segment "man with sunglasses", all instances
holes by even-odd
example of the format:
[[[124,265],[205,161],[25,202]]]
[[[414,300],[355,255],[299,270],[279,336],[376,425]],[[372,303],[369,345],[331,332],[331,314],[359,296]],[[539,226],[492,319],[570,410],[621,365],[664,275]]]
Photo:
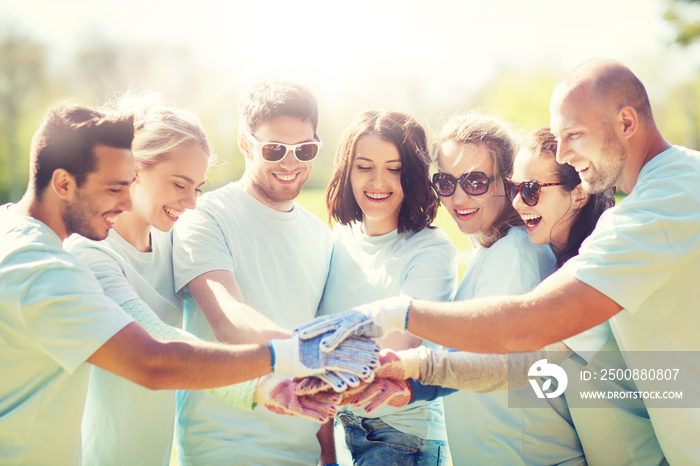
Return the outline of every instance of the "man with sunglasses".
[[[245,171],[241,179],[202,196],[195,209],[182,217],[175,226],[173,259],[176,290],[185,298],[184,328],[200,338],[235,343],[259,343],[290,335],[290,329],[315,317],[328,274],[332,244],[328,227],[294,202],[307,179],[321,145],[317,132],[318,111],[315,97],[304,87],[289,82],[269,81],[255,84],[240,102],[238,145],[245,159]],[[178,398],[177,438],[180,464],[314,464],[335,462],[331,437],[317,436],[319,424],[300,418],[283,417],[263,410],[248,412],[231,407],[221,400],[198,392],[179,392]],[[324,432],[328,436],[332,431],[331,422]],[[323,452],[318,444],[325,440]]]
[[[700,153],[667,143],[656,126],[646,92],[638,78],[622,64],[608,60],[594,60],[584,63],[558,83],[550,100],[551,129],[558,139],[557,162],[571,164],[578,172],[586,192],[597,193],[616,185],[629,196],[603,214],[591,236],[584,242],[578,254],[528,294],[523,295],[448,303],[434,303],[409,299],[374,304],[301,328],[302,337],[335,328],[336,333],[321,344],[330,349],[347,334],[383,333],[395,329],[405,329],[417,336],[458,350],[486,353],[505,353],[511,351],[533,351],[580,333],[609,319],[616,339],[631,370],[644,369],[645,360],[635,360],[642,351],[665,356],[665,369],[677,369],[686,387],[697,386],[700,380],[696,351],[700,351],[698,304],[700,300]],[[649,407],[650,420],[669,464],[700,463],[700,443],[696,442],[700,424],[698,392],[687,391],[684,409]],[[511,195],[519,189],[530,202],[537,202],[535,186],[510,187]],[[638,391],[654,391],[653,380],[636,378]]]

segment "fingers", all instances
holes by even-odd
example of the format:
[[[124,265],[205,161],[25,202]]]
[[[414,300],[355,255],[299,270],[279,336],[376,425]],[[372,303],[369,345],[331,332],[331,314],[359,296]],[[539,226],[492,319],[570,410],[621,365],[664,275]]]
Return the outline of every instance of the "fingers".
[[[297,384],[294,393],[299,396],[307,395],[311,395],[331,389],[338,391],[333,383],[344,384],[343,379],[333,380],[325,380],[319,376],[317,377],[306,377],[294,380]]]
[[[337,329],[339,317],[337,314],[332,316],[322,316],[308,322],[297,327],[293,330],[294,333],[298,333],[301,338],[306,340]]]
[[[389,379],[378,379],[377,384],[380,388],[377,394],[372,399],[368,405],[363,408],[366,413],[371,414],[388,404],[392,406],[399,407],[405,406],[410,402],[411,396],[411,392],[407,381],[400,381]]]

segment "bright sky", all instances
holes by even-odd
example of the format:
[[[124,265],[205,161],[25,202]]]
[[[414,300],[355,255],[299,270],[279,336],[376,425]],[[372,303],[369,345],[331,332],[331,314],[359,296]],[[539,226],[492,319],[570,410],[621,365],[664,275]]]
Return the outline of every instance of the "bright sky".
[[[126,0],[110,1],[88,0],[0,0],[0,29],[13,26],[51,44],[57,54],[77,48],[79,42],[98,32],[112,39],[140,44],[155,42],[185,44],[194,49],[204,62],[223,70],[235,69],[243,81],[253,81],[274,74],[292,78],[312,78],[330,94],[350,83],[361,86],[368,74],[389,81],[396,78],[413,79],[434,89],[457,88],[474,91],[502,68],[548,68],[564,73],[588,58],[603,56],[619,59],[633,68],[644,81],[663,86],[666,74],[659,71],[672,67],[674,78],[693,68],[665,46],[672,40],[672,30],[662,18],[666,0],[357,0],[349,1],[327,0]]]

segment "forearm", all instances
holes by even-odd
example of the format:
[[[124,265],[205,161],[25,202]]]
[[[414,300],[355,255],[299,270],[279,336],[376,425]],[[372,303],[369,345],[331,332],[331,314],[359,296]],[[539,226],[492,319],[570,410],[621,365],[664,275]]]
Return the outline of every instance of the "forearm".
[[[148,388],[155,389],[185,389],[192,390],[219,387],[233,384],[256,378],[271,372],[271,353],[268,344],[256,344],[232,346],[198,341],[189,341],[157,342],[137,323],[131,323],[111,338],[89,358],[88,362]]]
[[[458,350],[482,353],[507,353],[513,351],[536,351],[547,345],[561,341],[601,323],[613,316],[621,309],[619,305],[596,290],[571,277],[556,272],[532,291],[524,295],[486,298],[446,303],[413,300],[408,313],[407,328],[409,332],[421,338]]]
[[[512,353],[508,355],[442,351],[428,351],[424,353],[426,357],[421,357],[421,382],[425,385],[435,385],[462,390],[469,390],[481,393],[511,389],[517,389],[527,386],[527,373],[530,366],[536,361],[545,358],[550,362],[558,364],[573,353],[561,342],[546,346],[540,351],[525,353]]]
[[[321,453],[319,463],[321,465],[337,463],[334,436],[334,420],[332,419],[323,424],[317,433],[317,438],[321,448]]]
[[[173,341],[200,341],[200,339],[188,332],[179,328],[171,326],[162,321],[157,315],[146,303],[139,299],[135,299],[122,304],[121,307],[130,315],[146,330],[157,340],[162,342]],[[251,381],[247,381],[232,385],[204,390],[205,392],[222,399],[230,405],[239,408],[249,410],[253,410],[253,397],[257,379]]]
[[[188,284],[188,289],[206,317],[216,337],[219,341],[238,344],[243,343],[265,343],[272,339],[289,337],[291,333],[243,302],[242,294],[232,273],[224,271],[212,271],[196,278]]]

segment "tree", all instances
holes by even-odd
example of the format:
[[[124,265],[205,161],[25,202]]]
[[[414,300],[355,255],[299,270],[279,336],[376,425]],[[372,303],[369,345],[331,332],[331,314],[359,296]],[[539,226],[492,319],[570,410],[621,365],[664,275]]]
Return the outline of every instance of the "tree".
[[[676,31],[676,37],[675,42],[683,47],[688,46],[696,42],[700,37],[700,0],[667,0],[668,6],[663,18],[670,22],[674,27]]]
[[[0,166],[4,167],[0,172],[0,202],[18,201],[26,186],[26,164],[31,130],[28,126],[36,126],[35,118],[37,106],[43,103],[43,94],[48,82],[47,77],[46,54],[44,45],[16,31],[10,31],[0,38]]]

